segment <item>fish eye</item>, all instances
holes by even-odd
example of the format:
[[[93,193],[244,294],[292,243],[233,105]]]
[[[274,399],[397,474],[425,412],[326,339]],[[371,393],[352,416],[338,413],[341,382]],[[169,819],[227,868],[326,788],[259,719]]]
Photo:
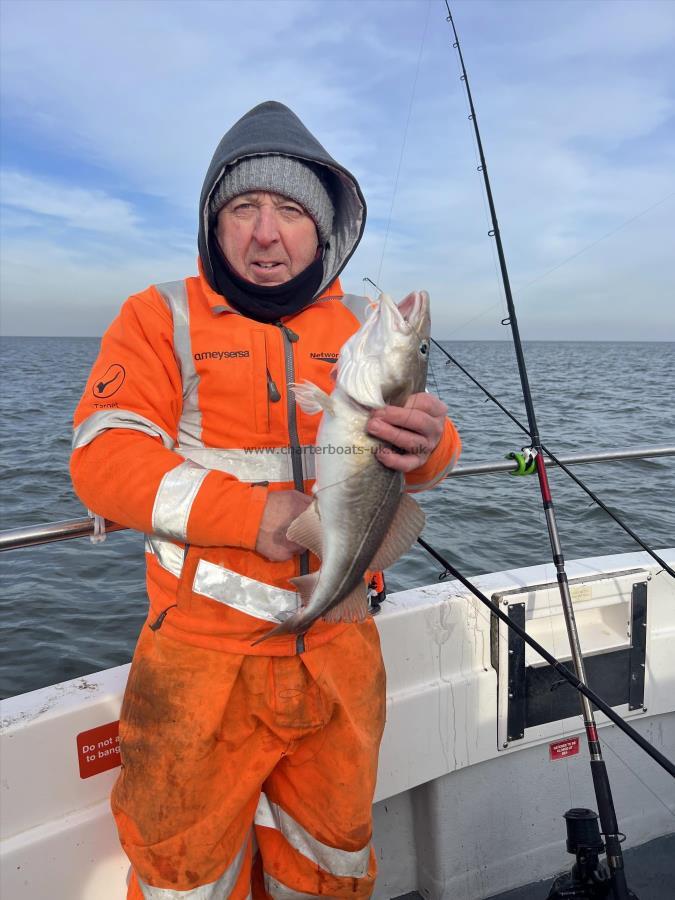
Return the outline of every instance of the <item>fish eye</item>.
[[[428,352],[429,348],[429,342],[425,340],[426,341],[422,341],[419,347],[419,352],[421,356],[426,356]]]

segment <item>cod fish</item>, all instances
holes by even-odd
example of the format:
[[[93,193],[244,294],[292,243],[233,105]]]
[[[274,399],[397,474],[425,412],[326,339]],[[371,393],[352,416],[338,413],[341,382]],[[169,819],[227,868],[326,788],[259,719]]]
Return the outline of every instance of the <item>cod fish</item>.
[[[300,594],[302,607],[264,637],[306,631],[319,617],[329,621],[362,621],[369,611],[364,573],[386,568],[410,548],[424,527],[424,514],[416,502],[404,492],[404,475],[381,464],[375,452],[385,444],[365,430],[371,411],[389,405],[404,406],[410,395],[425,390],[430,338],[429,296],[425,291],[412,293],[397,305],[388,295],[382,293],[361,328],[343,345],[337,363],[335,388],[330,395],[309,381],[292,387],[300,407],[309,414],[323,412],[317,435],[314,501],[289,527],[287,537],[314,552],[321,560],[320,571],[291,579]]]

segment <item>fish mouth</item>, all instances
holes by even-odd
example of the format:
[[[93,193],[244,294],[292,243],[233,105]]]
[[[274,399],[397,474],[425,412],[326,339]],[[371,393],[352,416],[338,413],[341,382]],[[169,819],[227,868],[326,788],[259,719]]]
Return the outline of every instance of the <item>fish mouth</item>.
[[[425,291],[415,291],[407,295],[403,300],[396,304],[388,294],[381,294],[379,300],[378,313],[388,316],[394,330],[407,334],[414,332],[420,334],[424,328],[425,320],[429,319],[429,294]]]
[[[389,295],[383,293],[372,304],[364,324],[343,345],[338,359],[336,384],[356,403],[370,409],[383,408],[386,404],[383,385],[387,385],[387,396],[392,395],[391,384],[406,379],[409,369],[417,369],[419,359],[418,346],[429,339],[430,329],[429,296],[426,291],[412,292],[397,305]],[[402,388],[396,387],[400,394]]]

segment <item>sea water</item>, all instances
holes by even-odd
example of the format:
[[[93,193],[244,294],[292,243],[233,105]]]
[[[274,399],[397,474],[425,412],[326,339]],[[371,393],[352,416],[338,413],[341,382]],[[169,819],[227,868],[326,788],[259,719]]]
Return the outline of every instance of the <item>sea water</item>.
[[[146,614],[142,534],[129,531],[111,534],[105,543],[94,545],[86,538],[0,554],[4,582],[0,600],[3,653],[0,665],[0,696],[9,696],[127,662]],[[556,455],[675,444],[675,343],[526,342],[525,353],[542,440]],[[81,517],[87,513],[72,491],[68,471],[72,415],[99,347],[98,338],[9,338],[0,340],[3,379],[0,394],[3,430],[0,494],[3,529]],[[449,479],[420,497],[428,518],[423,536],[466,575],[550,562],[550,548],[536,477],[488,476]],[[575,473],[654,548],[675,545],[675,457],[574,466]],[[526,443],[526,436],[434,347],[428,387],[444,399],[464,441],[461,465],[498,461]],[[641,549],[561,471],[548,470],[566,559]],[[489,390],[522,422],[526,422],[512,343],[459,341],[443,346]],[[417,545],[386,574],[389,591],[435,582],[441,570]]]

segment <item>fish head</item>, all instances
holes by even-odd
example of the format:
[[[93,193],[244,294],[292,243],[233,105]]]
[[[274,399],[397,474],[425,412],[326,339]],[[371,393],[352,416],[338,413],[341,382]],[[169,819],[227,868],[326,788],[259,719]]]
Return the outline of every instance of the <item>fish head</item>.
[[[381,294],[369,313],[365,323],[342,347],[337,364],[337,385],[356,402],[368,408],[379,408],[389,404],[403,406],[410,395],[425,390],[430,344],[430,324],[429,295],[425,290],[410,294],[397,305],[388,294]]]

